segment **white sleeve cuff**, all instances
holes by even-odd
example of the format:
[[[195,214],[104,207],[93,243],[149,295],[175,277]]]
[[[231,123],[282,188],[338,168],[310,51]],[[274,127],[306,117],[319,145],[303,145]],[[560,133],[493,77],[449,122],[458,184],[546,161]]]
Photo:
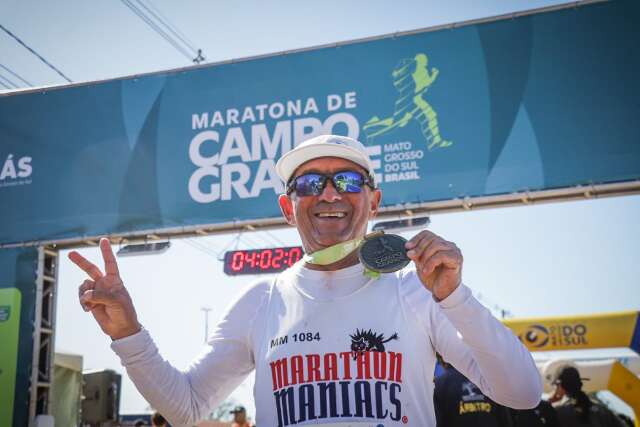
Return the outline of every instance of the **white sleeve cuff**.
[[[444,299],[437,303],[443,309],[450,309],[454,308],[463,304],[468,300],[471,295],[471,290],[466,286],[462,283],[448,296]]]
[[[146,329],[143,326],[140,331],[132,335],[116,340],[111,343],[111,348],[121,359],[124,362],[142,353],[154,344],[151,337]]]

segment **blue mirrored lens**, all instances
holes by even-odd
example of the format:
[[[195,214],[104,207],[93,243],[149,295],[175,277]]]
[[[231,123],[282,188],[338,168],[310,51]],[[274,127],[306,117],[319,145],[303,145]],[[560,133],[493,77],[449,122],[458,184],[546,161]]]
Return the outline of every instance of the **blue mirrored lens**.
[[[295,183],[295,190],[298,195],[301,196],[317,195],[321,194],[324,188],[324,183],[326,179],[324,176],[317,174],[306,174],[296,178]]]
[[[342,193],[346,192],[351,193],[360,193],[364,180],[363,175],[353,171],[345,171],[334,175],[333,180],[334,185],[338,191],[338,192]]]

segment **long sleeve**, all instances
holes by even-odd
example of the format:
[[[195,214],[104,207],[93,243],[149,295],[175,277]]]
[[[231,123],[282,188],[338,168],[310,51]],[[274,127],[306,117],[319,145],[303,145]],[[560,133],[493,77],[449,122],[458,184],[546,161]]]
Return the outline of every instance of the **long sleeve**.
[[[419,281],[414,271],[409,271],[403,278],[404,293],[412,310],[417,316],[432,344],[435,351],[481,389],[484,394],[496,402],[515,409],[527,409],[535,407],[539,402],[542,392],[542,381],[530,353],[514,335],[472,296],[470,289],[462,284],[444,300],[437,303]]]
[[[186,371],[180,371],[163,358],[148,332],[144,329],[137,334],[112,342],[112,348],[119,357],[129,376],[140,392],[151,405],[158,410],[175,426],[192,425],[207,415],[208,411],[225,398],[239,385],[254,368],[255,363],[251,335],[254,327],[264,309],[269,289],[269,282],[261,282],[251,287],[232,304],[209,338],[207,345]]]
[[[500,322],[472,296],[470,289],[462,284],[448,297],[439,303],[431,302],[438,306],[430,311],[431,337],[436,350],[440,352],[445,360],[454,366],[481,389],[483,393],[498,403],[516,409],[529,409],[538,405],[542,392],[542,381],[530,353],[511,331]]]

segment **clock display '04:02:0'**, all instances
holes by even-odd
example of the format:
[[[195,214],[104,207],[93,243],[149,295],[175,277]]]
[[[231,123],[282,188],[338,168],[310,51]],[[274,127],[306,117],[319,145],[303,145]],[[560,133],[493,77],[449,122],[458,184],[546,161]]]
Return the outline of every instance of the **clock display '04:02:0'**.
[[[229,251],[225,252],[224,261],[224,272],[228,275],[257,274],[262,274],[280,272],[288,268],[297,262],[303,255],[302,247],[298,246],[292,247],[284,247],[260,249],[239,250]]]

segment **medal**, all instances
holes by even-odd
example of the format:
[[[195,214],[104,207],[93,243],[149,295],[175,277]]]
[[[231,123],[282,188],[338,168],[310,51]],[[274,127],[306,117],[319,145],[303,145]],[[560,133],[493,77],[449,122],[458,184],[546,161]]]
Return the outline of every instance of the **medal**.
[[[384,234],[384,232],[377,232],[367,235],[359,247],[358,254],[360,260],[366,269],[379,273],[390,273],[404,268],[410,261],[406,254],[405,244],[407,240],[399,235],[389,234]]]

